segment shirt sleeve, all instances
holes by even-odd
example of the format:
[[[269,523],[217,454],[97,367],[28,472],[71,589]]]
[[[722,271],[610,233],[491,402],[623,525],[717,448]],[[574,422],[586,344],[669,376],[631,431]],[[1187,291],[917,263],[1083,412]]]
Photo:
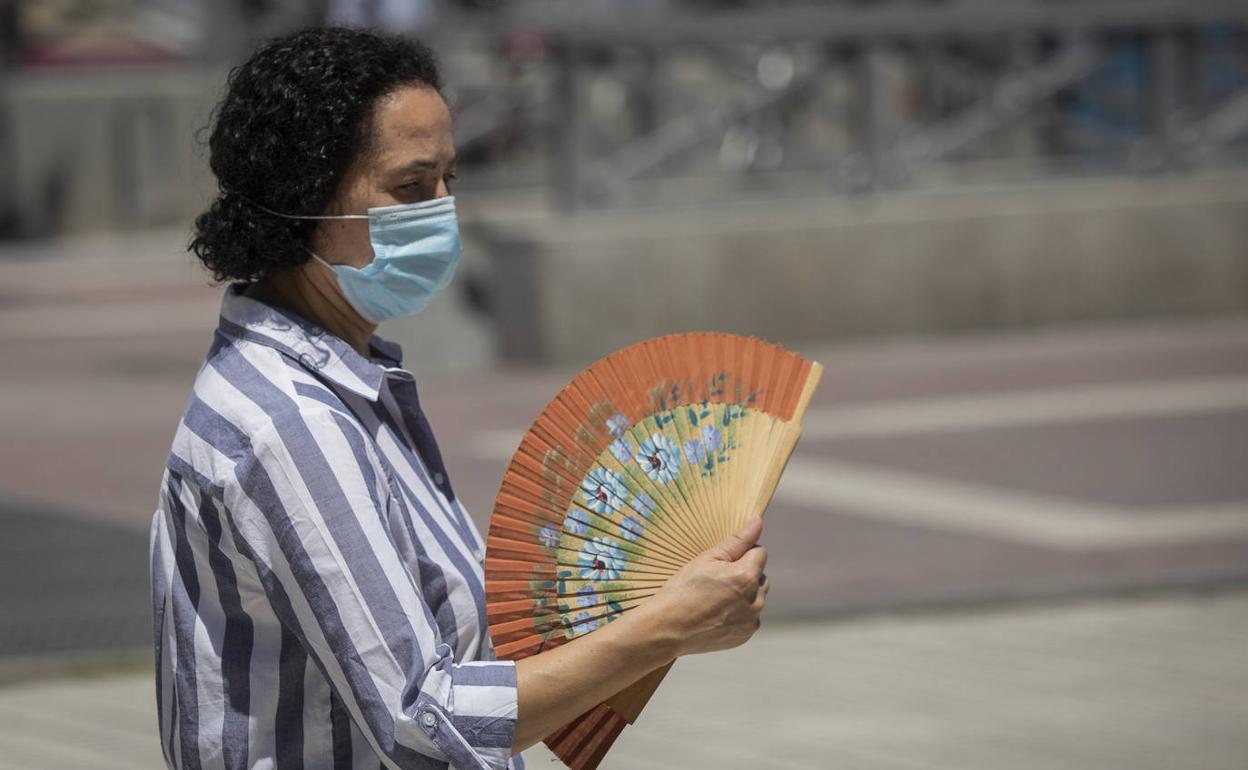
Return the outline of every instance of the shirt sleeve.
[[[378,755],[394,768],[427,767],[430,758],[450,763],[453,768],[502,770],[509,765],[517,712],[516,671],[513,661],[454,662],[451,647],[441,639],[432,611],[400,556],[386,523],[398,505],[374,450],[354,419],[328,408],[280,415],[252,439],[250,452],[236,461],[235,481],[226,488],[226,504],[260,574],[266,596],[281,619],[298,636]]]

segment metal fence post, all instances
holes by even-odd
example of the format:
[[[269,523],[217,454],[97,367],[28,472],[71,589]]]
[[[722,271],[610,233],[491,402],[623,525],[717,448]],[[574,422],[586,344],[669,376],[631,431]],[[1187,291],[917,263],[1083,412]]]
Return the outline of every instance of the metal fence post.
[[[1145,88],[1151,86],[1151,97],[1148,104],[1150,129],[1156,146],[1158,166],[1162,169],[1170,169],[1176,165],[1177,138],[1176,131],[1179,115],[1180,47],[1177,32],[1171,28],[1154,33],[1149,42],[1150,77],[1145,80]]]
[[[580,132],[579,103],[577,83],[577,52],[570,42],[566,39],[557,41],[554,48],[555,70],[549,131],[551,145],[549,149],[550,167],[550,184],[556,208],[567,213],[575,212],[581,203],[580,156]]]
[[[884,146],[882,106],[882,76],[877,43],[871,39],[856,48],[852,60],[855,94],[852,119],[856,161],[850,165],[850,190],[862,192],[878,189],[881,183]]]

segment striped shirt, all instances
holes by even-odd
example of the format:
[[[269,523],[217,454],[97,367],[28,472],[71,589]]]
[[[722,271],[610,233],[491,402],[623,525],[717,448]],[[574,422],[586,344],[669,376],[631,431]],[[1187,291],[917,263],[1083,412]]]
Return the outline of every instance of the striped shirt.
[[[522,758],[510,758],[517,710],[515,663],[496,660],[487,629],[483,587],[484,542],[452,490],[411,373],[401,368],[399,346],[373,336],[371,358],[305,320],[245,296],[235,285],[225,292],[218,328],[172,443],[151,528],[151,567],[159,731],[167,765],[177,768],[363,769],[396,768],[523,768]]]

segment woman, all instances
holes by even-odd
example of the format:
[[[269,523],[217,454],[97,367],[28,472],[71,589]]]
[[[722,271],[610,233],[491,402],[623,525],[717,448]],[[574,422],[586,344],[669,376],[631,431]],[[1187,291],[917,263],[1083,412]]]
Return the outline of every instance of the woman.
[[[431,52],[414,41],[359,31],[320,28],[267,43],[231,74],[208,144],[221,194],[197,220],[191,248],[218,281],[228,281],[219,326],[173,443],[152,528],[152,574],[160,732],[166,760],[172,767],[361,768],[522,768],[520,751],[677,656],[738,646],[756,630],[767,592],[759,519],[682,569],[649,602],[590,635],[518,662],[496,661],[487,631],[482,578],[483,541],[454,494],[410,373],[401,368],[398,347],[372,335],[379,321],[418,311],[451,277],[460,249],[450,189],[455,165],[450,119]]]

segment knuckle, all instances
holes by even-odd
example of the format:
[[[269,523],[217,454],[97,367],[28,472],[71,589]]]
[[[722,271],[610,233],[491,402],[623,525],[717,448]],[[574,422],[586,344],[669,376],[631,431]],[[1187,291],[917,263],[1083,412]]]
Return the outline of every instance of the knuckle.
[[[733,571],[733,577],[734,581],[742,585],[747,585],[751,582],[757,583],[757,573],[748,565],[740,565]]]

